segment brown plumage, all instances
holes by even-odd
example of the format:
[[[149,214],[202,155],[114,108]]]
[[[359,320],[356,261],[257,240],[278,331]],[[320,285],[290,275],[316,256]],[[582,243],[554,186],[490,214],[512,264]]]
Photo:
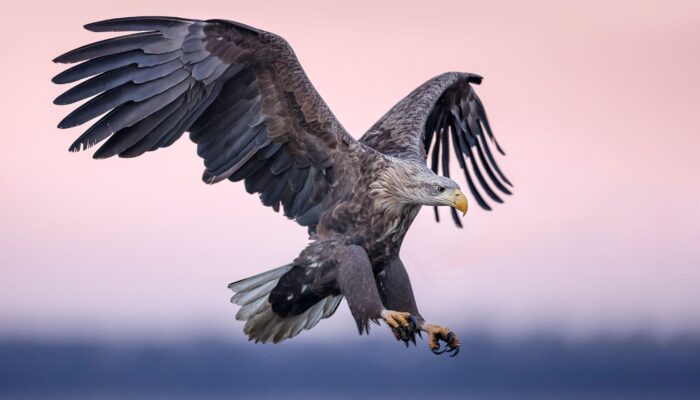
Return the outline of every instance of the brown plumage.
[[[246,321],[244,331],[252,340],[279,342],[315,325],[320,319],[331,316],[344,296],[361,333],[369,331],[369,321],[386,320],[399,340],[415,340],[414,334],[422,329],[431,336],[431,343],[444,340],[448,350],[457,351],[459,342],[450,331],[426,323],[419,314],[399,251],[404,237],[421,206],[450,205],[456,223],[462,226],[455,209],[466,212],[466,199],[449,177],[450,152],[464,171],[470,191],[482,208],[489,208],[477,185],[494,201],[501,202],[496,190],[509,195],[508,181],[495,163],[489,141],[498,149],[482,105],[471,85],[482,81],[480,76],[466,73],[446,73],[426,82],[398,103],[358,141],[348,134],[311,84],[288,43],[279,36],[235,22],[220,20],[201,21],[167,17],[138,17],[109,20],[86,25],[86,30],[139,32],[87,45],[54,59],[61,63],[83,62],[57,75],[52,81],[61,85],[87,78],[57,98],[55,104],[68,104],[91,98],[59,123],[60,129],[76,126],[103,115],[72,144],[70,151],[84,150],[105,140],[93,157],[134,157],[172,144],[187,131],[205,165],[203,180],[210,185],[223,180],[244,181],[248,193],[259,193],[262,202],[308,228],[313,241],[293,263],[229,285],[235,294],[231,301],[242,306],[236,317]],[[430,167],[425,162],[432,145]],[[445,176],[437,176],[439,166]]]

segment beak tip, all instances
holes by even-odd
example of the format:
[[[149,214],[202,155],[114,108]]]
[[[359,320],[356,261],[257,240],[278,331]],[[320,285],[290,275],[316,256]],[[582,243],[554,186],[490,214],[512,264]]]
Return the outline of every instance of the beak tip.
[[[466,214],[468,209],[468,202],[466,197],[461,191],[457,190],[454,202],[453,203],[453,207],[456,207],[455,208],[463,213],[463,218]]]

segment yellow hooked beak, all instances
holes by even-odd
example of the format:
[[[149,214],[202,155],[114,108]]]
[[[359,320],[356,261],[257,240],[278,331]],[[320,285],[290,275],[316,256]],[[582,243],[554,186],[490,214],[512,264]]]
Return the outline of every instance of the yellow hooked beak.
[[[466,196],[458,189],[454,191],[452,199],[450,200],[451,206],[460,211],[465,215],[468,209],[468,204]]]

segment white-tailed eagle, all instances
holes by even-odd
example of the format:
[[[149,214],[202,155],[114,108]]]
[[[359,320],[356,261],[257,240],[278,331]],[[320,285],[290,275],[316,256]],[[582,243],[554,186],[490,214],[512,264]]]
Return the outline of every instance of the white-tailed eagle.
[[[294,336],[332,315],[344,296],[361,334],[369,331],[369,321],[385,320],[398,340],[415,342],[415,335],[426,331],[431,351],[458,353],[460,340],[447,328],[426,322],[417,309],[408,275],[398,254],[405,234],[422,206],[438,206],[450,206],[455,224],[462,226],[456,211],[467,212],[467,199],[450,177],[450,157],[454,155],[465,174],[469,190],[481,208],[490,209],[480,190],[497,203],[502,201],[497,192],[509,194],[510,183],[496,165],[491,146],[502,152],[494,138],[482,104],[471,85],[480,83],[482,78],[476,74],[449,72],[427,81],[399,102],[358,140],[346,132],[309,81],[289,44],[277,35],[235,22],[220,20],[195,20],[167,17],[136,17],[109,20],[85,25],[89,31],[137,32],[82,46],[53,60],[58,63],[79,63],[52,78],[57,85],[78,82],[54,101],[62,105],[89,99],[62,120],[58,128],[75,127],[101,116],[70,147],[71,152],[85,149],[104,141],[93,157],[134,157],[172,144],[186,132],[197,145],[197,154],[205,160],[204,182],[211,184],[224,180],[244,181],[248,193],[259,193],[263,204],[308,228],[311,242],[292,263],[231,284],[232,302],[241,306],[235,318],[246,321],[244,331],[255,342],[277,342]]]

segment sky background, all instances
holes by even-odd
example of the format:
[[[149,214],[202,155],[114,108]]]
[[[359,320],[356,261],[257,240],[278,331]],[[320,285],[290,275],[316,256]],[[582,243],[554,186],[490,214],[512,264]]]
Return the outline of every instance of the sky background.
[[[121,339],[207,335],[243,340],[242,324],[235,321],[227,283],[292,261],[307,242],[305,229],[264,207],[239,184],[204,185],[201,181],[202,163],[188,139],[137,159],[91,160],[91,151],[72,155],[66,149],[82,128],[60,131],[54,126],[73,108],[54,106],[51,101],[66,88],[51,84],[50,78],[65,68],[49,61],[63,52],[106,36],[82,30],[84,23],[121,16],[150,15],[232,19],[280,34],[291,43],[311,80],[344,126],[357,138],[404,95],[429,78],[449,70],[476,72],[486,77],[477,91],[485,104],[498,140],[509,155],[498,160],[515,187],[515,194],[489,214],[473,206],[460,231],[449,221],[435,224],[430,208],[420,214],[404,242],[402,257],[410,273],[420,309],[427,319],[462,331],[473,330],[508,337],[548,331],[572,337],[643,332],[664,336],[700,332],[700,134],[700,2],[438,2],[357,2],[342,6],[326,2],[148,1],[125,0],[117,2],[18,2],[8,7],[0,29],[3,36],[0,173],[0,335],[85,336]],[[355,335],[355,326],[344,303],[336,315],[295,340],[334,340],[339,335]]]

